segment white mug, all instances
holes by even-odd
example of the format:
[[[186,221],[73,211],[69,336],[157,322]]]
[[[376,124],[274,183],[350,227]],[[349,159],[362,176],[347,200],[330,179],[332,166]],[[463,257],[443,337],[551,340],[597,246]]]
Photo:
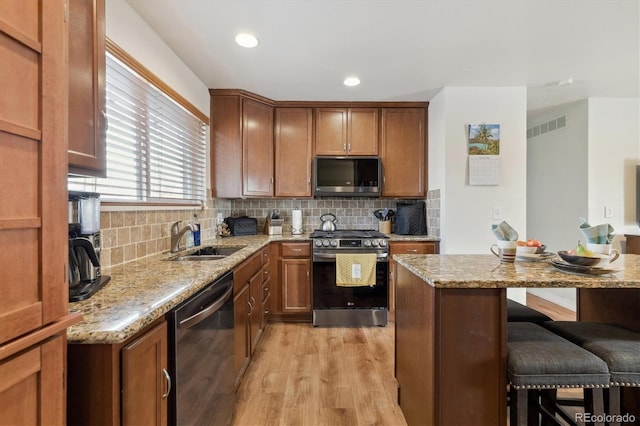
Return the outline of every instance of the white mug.
[[[514,263],[516,255],[517,241],[498,241],[497,244],[491,245],[490,250],[493,254],[499,257],[501,263]],[[493,250],[496,248],[497,252]]]
[[[598,256],[602,258],[601,259],[596,266],[603,267],[613,262],[618,258],[620,254],[618,250],[612,248],[612,244],[603,244],[587,243],[586,249],[595,253],[604,256]]]

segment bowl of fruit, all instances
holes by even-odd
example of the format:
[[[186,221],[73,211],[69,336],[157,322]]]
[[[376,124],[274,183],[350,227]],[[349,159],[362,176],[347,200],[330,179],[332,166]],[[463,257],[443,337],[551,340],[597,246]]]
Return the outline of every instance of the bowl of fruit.
[[[536,239],[529,239],[526,241],[517,241],[516,251],[518,255],[525,254],[541,254],[545,252],[546,246]]]
[[[600,260],[601,256],[589,250],[579,242],[578,242],[577,246],[573,249],[569,251],[558,251],[558,255],[566,262],[573,265],[588,266],[593,266],[597,264]]]

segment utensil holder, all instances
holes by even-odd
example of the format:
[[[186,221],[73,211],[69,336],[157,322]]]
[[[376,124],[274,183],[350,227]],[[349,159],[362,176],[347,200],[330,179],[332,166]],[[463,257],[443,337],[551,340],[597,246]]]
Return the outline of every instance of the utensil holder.
[[[389,220],[387,221],[379,221],[379,232],[383,233],[384,234],[391,234],[391,221]]]

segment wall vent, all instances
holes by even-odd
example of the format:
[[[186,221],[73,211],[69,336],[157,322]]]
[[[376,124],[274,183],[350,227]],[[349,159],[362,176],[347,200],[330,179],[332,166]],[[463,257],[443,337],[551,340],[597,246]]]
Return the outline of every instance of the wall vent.
[[[527,129],[527,139],[533,138],[540,135],[560,129],[566,127],[566,115],[562,115],[549,121],[533,126]]]

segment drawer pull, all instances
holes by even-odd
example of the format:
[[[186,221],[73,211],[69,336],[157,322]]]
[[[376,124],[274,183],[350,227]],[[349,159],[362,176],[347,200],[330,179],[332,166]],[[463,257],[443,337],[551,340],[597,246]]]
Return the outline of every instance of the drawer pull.
[[[407,252],[414,253],[415,253],[419,250],[415,249],[407,249]]]
[[[303,250],[300,248],[291,248],[291,251],[296,252],[300,252]]]

